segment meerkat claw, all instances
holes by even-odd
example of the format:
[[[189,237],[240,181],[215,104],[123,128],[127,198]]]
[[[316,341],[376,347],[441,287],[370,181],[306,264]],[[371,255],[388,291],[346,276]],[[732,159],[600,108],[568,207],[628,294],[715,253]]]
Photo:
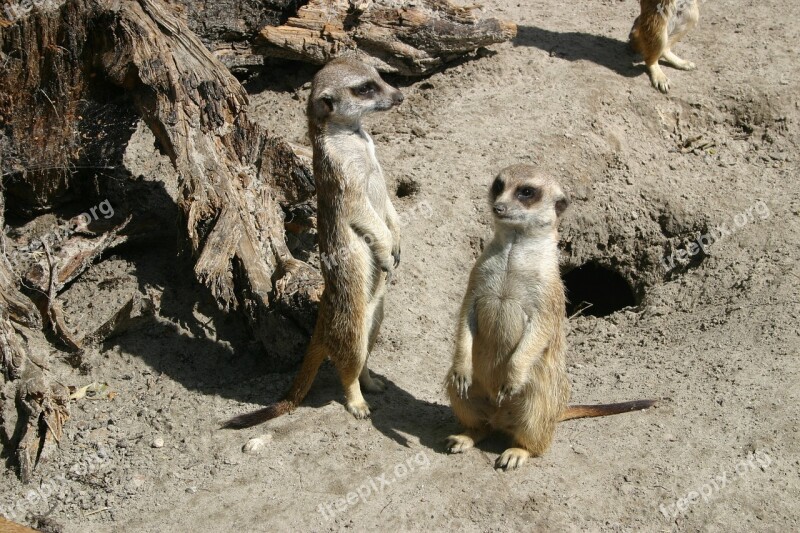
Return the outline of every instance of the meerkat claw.
[[[451,370],[449,381],[461,399],[468,399],[468,392],[471,385],[471,378],[459,372]]]
[[[496,460],[495,467],[503,469],[507,471],[515,469],[523,465],[530,456],[530,453],[526,450],[519,448],[509,448],[502,453]]]

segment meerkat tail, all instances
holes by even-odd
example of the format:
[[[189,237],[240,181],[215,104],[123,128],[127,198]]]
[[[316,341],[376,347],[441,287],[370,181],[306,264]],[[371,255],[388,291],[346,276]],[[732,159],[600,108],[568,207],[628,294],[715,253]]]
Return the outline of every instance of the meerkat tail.
[[[283,400],[258,410],[235,417],[222,424],[221,429],[243,429],[255,426],[293,411],[301,403],[308,393],[325,357],[325,349],[313,339],[304,359],[300,370],[296,376],[292,385]]]
[[[222,424],[221,429],[244,429],[255,426],[293,411],[297,406],[288,400],[283,400],[264,408],[232,418]]]
[[[655,405],[656,400],[638,400],[633,401],[609,404],[585,405],[579,405],[569,406],[563,413],[559,419],[561,421],[590,417],[600,417],[647,409]]]
[[[1,515],[0,517],[0,533],[36,533],[37,530],[32,529],[10,521],[5,520]]]

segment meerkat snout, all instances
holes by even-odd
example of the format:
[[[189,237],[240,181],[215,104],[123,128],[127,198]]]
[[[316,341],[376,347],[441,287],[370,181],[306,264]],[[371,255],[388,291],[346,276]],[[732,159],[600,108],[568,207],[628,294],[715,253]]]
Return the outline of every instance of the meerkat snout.
[[[533,228],[544,227],[555,228],[559,218],[568,205],[568,198],[554,179],[538,171],[532,172],[528,165],[516,165],[502,170],[494,181],[490,189],[489,199],[496,225]]]

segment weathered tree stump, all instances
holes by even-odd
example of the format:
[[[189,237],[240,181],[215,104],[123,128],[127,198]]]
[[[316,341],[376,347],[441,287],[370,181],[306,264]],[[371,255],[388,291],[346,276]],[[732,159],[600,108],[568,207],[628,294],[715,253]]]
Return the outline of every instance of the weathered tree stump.
[[[450,61],[483,47],[512,39],[516,34],[515,23],[491,19],[479,19],[476,6],[457,6],[448,0],[422,0],[411,3],[394,0],[362,1],[348,0],[311,0],[283,25],[278,27],[267,26],[262,29],[256,43],[256,50],[267,56],[295,59],[322,64],[337,56],[356,49],[367,56],[379,71],[410,76],[417,76],[429,73]]]
[[[179,204],[187,251],[195,260],[194,272],[224,310],[240,310],[277,365],[290,363],[302,353],[276,353],[271,348],[281,336],[297,341],[309,337],[323,281],[316,270],[291,256],[285,242],[283,206],[308,200],[314,193],[313,178],[306,162],[287,143],[268,134],[248,118],[246,92],[228,70],[212,55],[169,7],[157,0],[121,1],[69,0],[53,11],[34,10],[26,17],[0,29],[0,42],[6,67],[0,73],[3,158],[0,167],[18,212],[33,213],[50,208],[69,190],[80,186],[82,168],[97,163],[77,164],[87,151],[80,107],[94,100],[106,100],[123,88],[130,108],[143,118],[178,171],[181,190]],[[0,270],[0,340],[5,380],[19,379],[17,434],[12,444],[18,446],[21,475],[26,478],[47,437],[59,438],[65,395],[51,389],[42,375],[26,377],[28,350],[13,321],[41,328],[39,314],[28,298],[16,289],[18,277],[3,254]],[[24,273],[34,292],[47,294],[49,321],[57,331],[58,321],[51,304],[62,288],[107,248],[121,242],[118,226],[92,238],[76,234],[47,253],[47,261]],[[107,137],[112,145],[127,138]],[[41,446],[33,454],[33,441],[38,439]]]

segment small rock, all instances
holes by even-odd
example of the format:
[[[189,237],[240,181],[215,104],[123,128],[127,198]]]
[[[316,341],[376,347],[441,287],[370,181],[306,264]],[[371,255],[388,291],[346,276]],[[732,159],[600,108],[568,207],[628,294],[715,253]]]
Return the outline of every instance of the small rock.
[[[132,475],[128,485],[130,489],[136,490],[140,488],[144,485],[146,480],[145,476],[137,473]]]
[[[411,127],[411,132],[415,137],[424,138],[427,134],[427,130],[422,126],[418,125]]]
[[[163,437],[157,437],[155,438],[154,438],[151,444],[152,449],[153,448],[163,448],[165,444]]]
[[[266,434],[261,436],[250,439],[242,448],[243,453],[253,455],[257,455],[261,453],[265,448],[267,444],[271,442],[273,437],[272,434]]]

